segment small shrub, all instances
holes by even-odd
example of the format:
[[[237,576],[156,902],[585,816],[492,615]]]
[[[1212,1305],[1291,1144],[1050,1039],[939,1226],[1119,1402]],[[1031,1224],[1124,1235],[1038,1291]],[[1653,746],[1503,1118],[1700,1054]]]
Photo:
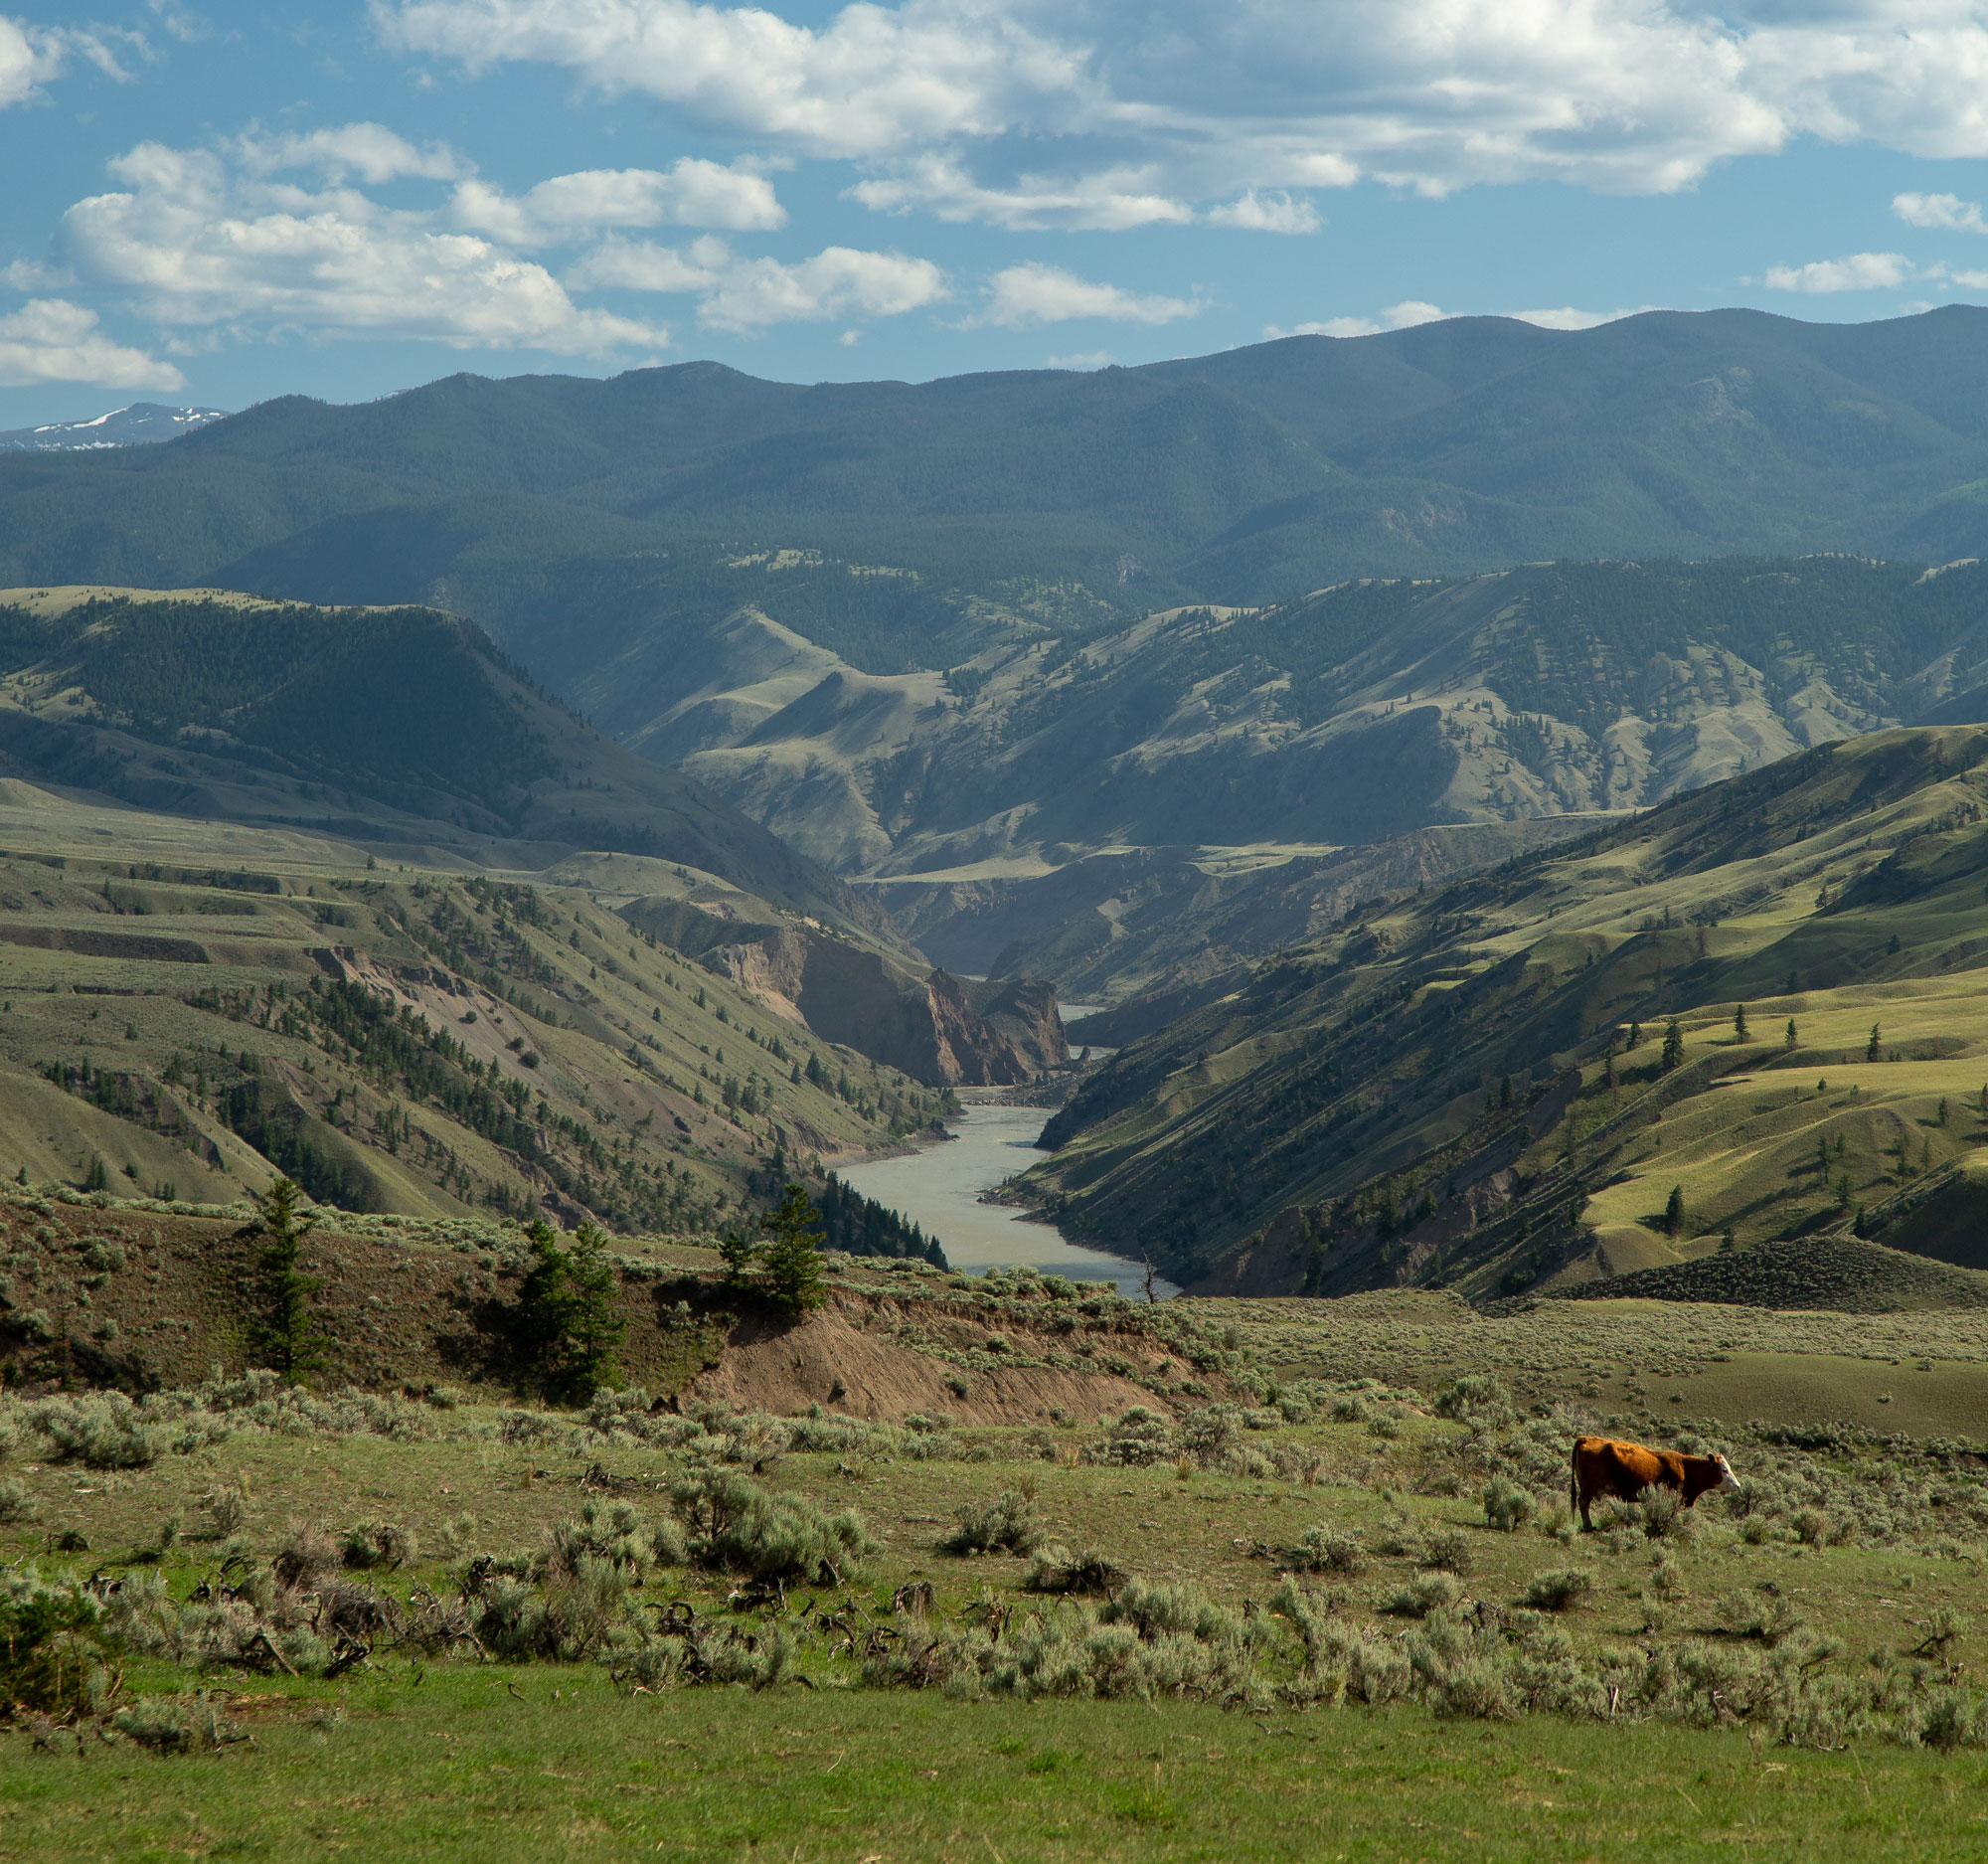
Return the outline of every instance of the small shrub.
[[[1912,1743],[1946,1752],[1962,1747],[1988,1745],[1988,1704],[1974,1699],[1962,1690],[1947,1688],[1939,1691],[1907,1716],[1905,1733]]]
[[[341,1558],[344,1566],[361,1570],[398,1568],[414,1560],[418,1550],[417,1538],[413,1531],[393,1522],[360,1523],[346,1532],[341,1545]]]
[[[290,1524],[286,1540],[271,1561],[272,1570],[281,1585],[294,1590],[311,1590],[338,1571],[341,1564],[340,1546],[322,1526],[294,1520]]]
[[[1047,1528],[1031,1497],[1014,1490],[1004,1490],[995,1501],[981,1508],[962,1511],[957,1528],[939,1542],[940,1551],[961,1556],[1004,1550],[1027,1556],[1036,1553],[1047,1540]]]
[[[1572,1567],[1545,1571],[1535,1575],[1521,1596],[1521,1603],[1529,1609],[1556,1612],[1565,1610],[1584,1600],[1592,1592],[1593,1578],[1591,1572],[1583,1568]]]
[[[672,1504],[688,1530],[688,1556],[703,1566],[747,1573],[761,1580],[837,1584],[860,1576],[864,1561],[878,1549],[858,1513],[850,1509],[831,1516],[808,1498],[788,1492],[770,1496],[735,1470],[705,1469],[682,1478],[672,1487]]]
[[[1288,1564],[1303,1571],[1354,1576],[1363,1571],[1367,1563],[1365,1552],[1357,1535],[1339,1531],[1323,1523],[1306,1530],[1288,1554]]]
[[[1124,1571],[1098,1553],[1088,1550],[1068,1551],[1058,1549],[1038,1554],[1025,1584],[1029,1591],[1048,1594],[1101,1596],[1112,1593],[1125,1584],[1127,1577]]]
[[[1496,1475],[1486,1484],[1482,1493],[1482,1504],[1487,1521],[1495,1528],[1507,1532],[1517,1531],[1532,1520],[1537,1511],[1537,1503],[1531,1491],[1503,1475]]]
[[[1422,1618],[1435,1611],[1453,1610],[1462,1600],[1462,1590],[1457,1580],[1449,1573],[1437,1571],[1418,1575],[1383,1598],[1379,1607],[1382,1611],[1394,1615]]]
[[[1496,1378],[1481,1375],[1467,1375],[1452,1382],[1436,1398],[1434,1408],[1436,1415],[1465,1422],[1504,1423],[1516,1416],[1509,1393]]]
[[[245,1523],[247,1514],[246,1499],[240,1487],[218,1485],[209,1489],[202,1497],[202,1504],[208,1515],[208,1537],[217,1541],[225,1540],[240,1532]]]
[[[11,1524],[31,1520],[38,1507],[24,1482],[17,1478],[0,1478],[0,1523]]]
[[[1438,1525],[1423,1531],[1415,1556],[1418,1565],[1428,1569],[1438,1569],[1459,1575],[1468,1573],[1471,1551],[1469,1536],[1463,1529],[1447,1525]]]

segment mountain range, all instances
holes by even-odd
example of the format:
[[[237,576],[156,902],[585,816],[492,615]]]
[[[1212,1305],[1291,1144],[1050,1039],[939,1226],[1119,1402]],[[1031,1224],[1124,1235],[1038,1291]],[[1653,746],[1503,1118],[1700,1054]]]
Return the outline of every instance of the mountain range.
[[[1541,824],[1632,809],[1846,734],[1970,716],[1981,679],[1988,529],[1988,312],[1957,306],[1877,325],[1809,325],[1751,312],[1650,313],[1579,333],[1468,318],[1361,339],[1296,338],[1134,370],[1018,372],[923,383],[779,385],[700,362],[597,381],[456,377],[359,408],[282,399],[212,424],[170,445],[0,457],[0,575],[27,587],[95,582],[245,590],[276,601],[437,608],[473,619],[514,663],[648,762],[678,766],[890,911],[954,969],[1040,972],[1096,1000],[1194,985],[1322,927],[1392,875],[1433,884],[1538,842]]]
[[[181,408],[151,403],[136,403],[87,420],[53,423],[25,428],[0,430],[0,453],[96,450],[169,441],[227,417],[226,411],[202,408]]]

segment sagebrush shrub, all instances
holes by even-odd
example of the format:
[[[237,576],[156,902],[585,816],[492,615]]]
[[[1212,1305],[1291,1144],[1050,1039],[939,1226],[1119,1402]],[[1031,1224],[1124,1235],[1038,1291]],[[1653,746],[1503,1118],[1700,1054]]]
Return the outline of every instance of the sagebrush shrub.
[[[1521,1603],[1533,1610],[1563,1611],[1585,1599],[1593,1589],[1593,1574],[1586,1568],[1569,1567],[1544,1571],[1534,1576],[1521,1595]]]
[[[1433,1571],[1418,1575],[1384,1597],[1378,1609],[1389,1614],[1420,1618],[1433,1611],[1453,1610],[1462,1600],[1462,1590],[1457,1580],[1447,1572]]]
[[[835,1584],[860,1576],[864,1562],[878,1550],[859,1514],[852,1508],[830,1516],[809,1498],[791,1493],[769,1495],[735,1471],[705,1468],[680,1479],[672,1486],[672,1502],[687,1531],[689,1556],[700,1565],[747,1573],[761,1580]]]
[[[1344,1532],[1322,1523],[1305,1530],[1288,1554],[1288,1564],[1303,1571],[1354,1576],[1363,1571],[1367,1563],[1365,1551],[1357,1534]]]
[[[414,1560],[418,1552],[417,1538],[413,1530],[392,1522],[367,1522],[348,1529],[342,1540],[341,1555],[345,1567],[364,1570],[377,1568],[396,1569]]]
[[[1490,1525],[1502,1531],[1513,1532],[1526,1525],[1537,1512],[1537,1501],[1530,1490],[1501,1474],[1493,1476],[1482,1491],[1482,1503],[1486,1518]]]
[[[1031,1497],[1012,1489],[1003,1491],[994,1501],[982,1507],[962,1510],[956,1529],[938,1542],[942,1552],[963,1556],[1005,1550],[1026,1556],[1037,1552],[1047,1541],[1048,1529]]]

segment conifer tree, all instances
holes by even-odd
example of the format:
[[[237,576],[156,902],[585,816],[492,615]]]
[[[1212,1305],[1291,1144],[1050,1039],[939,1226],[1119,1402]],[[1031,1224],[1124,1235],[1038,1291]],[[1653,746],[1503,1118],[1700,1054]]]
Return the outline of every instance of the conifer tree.
[[[1668,1198],[1664,1215],[1664,1228],[1667,1234],[1674,1238],[1682,1233],[1685,1222],[1685,1209],[1681,1186],[1673,1186]]]
[[[1748,1034],[1744,1003],[1736,1004],[1734,1020],[1736,1042],[1743,1043],[1748,1040]]]
[[[766,1237],[759,1250],[758,1283],[772,1305],[793,1316],[820,1305],[825,1298],[820,1241],[822,1229],[820,1215],[801,1184],[789,1182],[780,1206],[759,1220]]]
[[[532,1266],[520,1285],[511,1318],[512,1336],[519,1354],[546,1395],[555,1398],[583,1397],[613,1382],[618,1373],[615,1353],[625,1330],[615,1304],[616,1274],[605,1254],[606,1237],[589,1223],[579,1227],[571,1249],[563,1248],[555,1231],[541,1218],[526,1230]]]
[[[1784,1037],[1784,1051],[1793,1052],[1798,1046],[1797,1026],[1794,1019],[1790,1018],[1787,1022]]]
[[[1669,1021],[1664,1038],[1660,1060],[1660,1071],[1667,1074],[1680,1066],[1684,1058],[1684,1041],[1680,1022],[1674,1018]]]
[[[312,1304],[323,1283],[320,1278],[303,1274],[297,1267],[302,1244],[317,1222],[317,1212],[300,1210],[301,1188],[288,1178],[280,1175],[264,1194],[249,1193],[258,1213],[262,1244],[256,1264],[256,1288],[259,1310],[251,1330],[254,1346],[265,1363],[289,1382],[297,1383],[305,1372],[323,1367],[331,1340],[318,1328]]]

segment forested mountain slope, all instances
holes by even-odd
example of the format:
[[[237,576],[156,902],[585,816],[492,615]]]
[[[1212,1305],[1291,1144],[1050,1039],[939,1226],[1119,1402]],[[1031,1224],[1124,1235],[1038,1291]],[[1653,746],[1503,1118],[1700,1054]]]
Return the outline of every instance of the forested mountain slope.
[[[331,837],[364,857],[414,867],[535,875],[581,854],[637,856],[630,898],[676,916],[657,930],[674,948],[738,979],[750,974],[787,1015],[928,1084],[1026,1080],[1052,1056],[1019,1054],[900,937],[880,909],[688,777],[617,746],[544,694],[461,619],[426,608],[329,609],[212,593],[51,589],[0,593],[0,769],[89,803],[113,802],[171,816]]]
[[[548,683],[566,692],[659,622],[756,605],[870,673],[941,666],[975,630],[1046,619],[1064,631],[1190,600],[1260,604],[1354,576],[1450,575],[1541,558],[1850,550],[1939,562],[1978,550],[1988,532],[1988,311],[1956,306],[1883,324],[1814,326],[1752,312],[1651,313],[1579,333],[1475,317],[1343,342],[1310,336],[1133,370],[986,374],[919,384],[775,385],[700,362],[610,380],[453,378],[374,404],[336,409],[290,397],[247,411],[163,449],[0,458],[0,581],[231,586],[332,602],[437,600],[471,615]]]
[[[1988,1206],[1981,1056],[1988,1034],[1979,968],[1988,946],[1988,730],[1892,731],[1817,749],[1445,888],[1373,903],[1332,932],[1262,963],[1242,986],[1121,1050],[1053,1120],[1045,1138],[1060,1149],[1024,1185],[1070,1232],[1154,1261],[1208,1291],[1328,1292],[1412,1281],[1493,1294],[1853,1227],[1959,1261]]]

